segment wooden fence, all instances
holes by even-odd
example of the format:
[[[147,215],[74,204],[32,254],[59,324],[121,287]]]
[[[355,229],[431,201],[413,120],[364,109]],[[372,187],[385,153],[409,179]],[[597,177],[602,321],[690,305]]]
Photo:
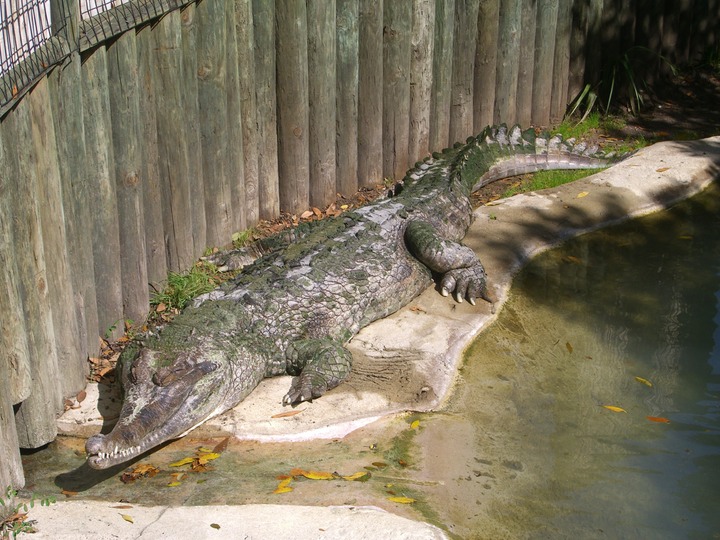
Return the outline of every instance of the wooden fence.
[[[203,0],[169,12],[131,30],[94,20],[78,24],[87,30],[79,38],[64,42],[65,58],[6,113],[0,124],[0,260],[5,278],[0,297],[0,455],[0,486],[24,484],[18,449],[39,447],[56,437],[55,418],[65,399],[85,387],[88,356],[97,355],[99,335],[119,336],[125,320],[141,321],[148,313],[149,283],[161,283],[169,270],[187,269],[208,246],[229,244],[232,233],[279,214],[329,205],[336,197],[402,174],[415,160],[475,133],[494,122],[546,125],[563,117],[568,101],[588,83],[598,83],[630,48],[641,45],[680,64],[695,59],[716,44],[719,0],[385,0]],[[644,77],[657,77],[663,73],[656,56]],[[96,43],[88,40],[87,28],[95,28]],[[185,2],[158,2],[168,9]]]

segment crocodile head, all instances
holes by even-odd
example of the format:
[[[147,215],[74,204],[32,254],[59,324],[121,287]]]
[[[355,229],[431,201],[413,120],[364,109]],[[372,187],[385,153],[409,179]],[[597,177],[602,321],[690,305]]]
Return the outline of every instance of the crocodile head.
[[[159,353],[149,349],[141,349],[139,353],[135,352],[130,359],[119,362],[124,393],[124,401],[118,422],[109,434],[92,436],[86,443],[89,466],[98,469],[104,469],[129,460],[167,441],[181,436],[210,418],[227,410],[230,390],[228,382],[226,363],[215,352],[206,350],[202,353],[190,351],[179,354],[171,364],[159,368]]]

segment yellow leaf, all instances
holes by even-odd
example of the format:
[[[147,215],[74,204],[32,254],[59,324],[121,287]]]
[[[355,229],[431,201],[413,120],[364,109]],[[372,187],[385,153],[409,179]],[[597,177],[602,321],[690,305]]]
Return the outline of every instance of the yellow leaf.
[[[404,504],[411,504],[415,502],[415,499],[403,496],[396,496],[392,497],[388,497],[388,501],[389,500],[393,502]]]
[[[176,487],[181,485],[182,483],[179,481],[174,481],[167,484],[168,487]]]
[[[349,206],[350,205],[344,204],[339,207],[343,210],[347,210]]]
[[[201,465],[203,465],[212,460],[216,459],[221,456],[220,455],[219,453],[207,452],[208,453],[203,453],[198,456],[198,460]]]
[[[650,421],[660,423],[670,423],[670,420],[664,417],[647,416],[646,418]]]
[[[334,473],[315,471],[304,471],[302,475],[306,478],[313,480],[330,480],[335,478]]]
[[[692,240],[693,238],[693,236],[689,235],[682,235],[678,236],[678,239],[685,240]]]
[[[168,465],[171,467],[178,467],[186,465],[191,464],[195,461],[195,457],[187,457]]]
[[[371,473],[367,471],[360,471],[348,476],[342,476],[343,479],[347,481],[365,481],[371,477]]]
[[[621,412],[625,413],[628,412],[624,409],[620,407],[611,405],[601,405],[605,408],[613,412],[619,413]]]
[[[389,466],[388,465],[388,464],[384,462],[376,461],[378,462],[372,462],[372,465],[377,468],[379,469],[383,469]]]
[[[289,492],[293,490],[293,488],[289,486],[290,482],[292,481],[292,477],[287,477],[280,482],[277,487],[273,493],[275,494],[279,494]]]
[[[418,420],[416,420],[412,422],[410,426],[412,430],[413,429],[418,429],[419,425],[420,425],[420,421]]]
[[[134,523],[133,519],[130,515],[124,514],[119,514],[124,520],[130,523]]]
[[[588,192],[584,191],[579,193],[578,194],[576,198],[582,198],[588,195]]]
[[[655,170],[657,171],[655,172],[664,172],[670,169],[670,167],[663,167]]]
[[[212,453],[213,451],[213,450],[206,447],[200,447],[197,449],[197,453]]]
[[[653,383],[650,381],[644,378],[637,376],[634,377],[636,381],[645,385],[649,387],[653,387]]]

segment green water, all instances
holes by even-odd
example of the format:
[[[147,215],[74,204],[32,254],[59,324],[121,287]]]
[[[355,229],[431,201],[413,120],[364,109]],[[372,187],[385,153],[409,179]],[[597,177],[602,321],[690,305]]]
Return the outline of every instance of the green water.
[[[84,466],[83,440],[61,439],[46,449],[23,457],[29,488],[41,496],[65,490],[70,498],[93,498],[119,503],[184,505],[264,503],[376,505],[408,517],[432,521],[458,539],[592,538],[633,539],[720,538],[720,189],[715,188],[668,211],[579,238],[534,260],[515,280],[510,297],[495,323],[470,346],[453,392],[442,409],[434,413],[385,419],[355,432],[341,440],[269,444],[233,441],[208,471],[190,472],[174,487],[172,462],[219,443],[185,437],[140,460],[158,467],[158,475],[126,484],[119,480],[124,467],[99,473]],[[296,467],[347,475],[371,469],[367,482],[292,480],[293,492],[274,494],[279,477]],[[399,504],[388,498],[396,495],[416,499],[413,504]],[[618,406],[627,412],[613,412],[602,405]],[[667,419],[665,423],[649,420],[647,416]]]

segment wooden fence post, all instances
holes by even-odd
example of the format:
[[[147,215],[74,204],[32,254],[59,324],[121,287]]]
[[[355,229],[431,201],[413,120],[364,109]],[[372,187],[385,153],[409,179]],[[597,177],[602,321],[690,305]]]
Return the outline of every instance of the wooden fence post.
[[[358,96],[359,74],[359,49],[358,4],[357,0],[337,0],[337,21],[336,25],[337,47],[336,55],[337,61],[336,113],[337,149],[337,191],[350,197],[358,190]]]
[[[359,69],[358,92],[358,182],[361,187],[367,187],[382,181],[383,175],[383,13],[383,0],[360,0],[359,15]]]
[[[532,123],[537,126],[547,126],[550,120],[550,111],[554,54],[558,7],[558,0],[538,0],[537,10],[538,14],[535,45],[535,62],[534,89],[532,105]]]
[[[384,21],[383,56],[383,176],[401,180],[408,168],[409,132],[409,123],[410,73],[411,61],[410,56],[412,5],[410,0],[389,0],[383,4]]]
[[[450,118],[452,87],[452,77],[453,67],[455,0],[436,1],[435,10],[434,41],[433,50],[433,75],[431,96],[429,150],[434,151],[440,150],[449,146]]]
[[[325,208],[335,199],[335,195],[339,188],[336,184],[336,139],[347,143],[345,133],[338,130],[340,119],[336,113],[340,97],[337,93],[339,83],[336,64],[340,53],[336,51],[336,2],[332,0],[315,0],[307,2],[308,36],[308,51],[309,163],[310,205]],[[337,155],[340,159],[341,147],[338,143]]]
[[[516,122],[518,76],[520,52],[521,24],[521,10],[522,4],[521,0],[500,0],[500,13],[496,87],[494,117],[495,122],[501,122],[510,125]]]
[[[521,31],[518,74],[518,79],[516,103],[517,123],[524,128],[530,127],[532,120],[532,102],[534,86],[535,42],[537,7],[536,0],[522,0],[521,15]]]
[[[426,156],[430,149],[430,132],[431,96],[433,85],[433,68],[435,13],[436,0],[417,0],[413,6],[411,41],[410,100],[410,118],[409,155],[411,163]]]
[[[464,141],[474,130],[474,75],[478,30],[477,26],[479,9],[479,3],[474,0],[456,0],[455,9],[453,70],[450,119],[450,144],[460,141]]]
[[[560,2],[558,12],[553,69],[553,81],[551,97],[550,119],[553,124],[560,123],[565,115],[568,103],[569,70],[570,54],[570,44],[572,28],[572,7],[570,2]]]
[[[280,187],[280,208],[285,211],[294,212],[309,206],[309,141],[308,92],[307,17],[305,2],[301,0],[277,0],[276,23],[277,100],[278,164]]]
[[[480,3],[477,26],[478,30],[477,46],[475,60],[474,89],[474,130],[477,134],[488,125],[493,124],[495,120],[494,116],[496,93],[497,65],[497,49],[500,12],[500,0],[488,0]]]
[[[253,28],[255,39],[255,82],[258,135],[259,218],[264,219],[272,219],[279,214],[279,186],[277,120],[275,14],[275,1],[261,0],[253,0]]]

